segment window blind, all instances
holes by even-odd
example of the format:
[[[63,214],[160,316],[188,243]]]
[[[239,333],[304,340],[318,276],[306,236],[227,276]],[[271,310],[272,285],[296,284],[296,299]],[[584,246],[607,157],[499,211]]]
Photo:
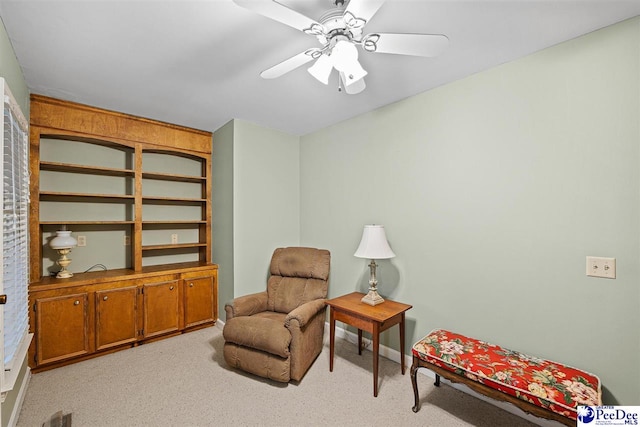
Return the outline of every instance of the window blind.
[[[4,343],[3,347],[5,371],[20,369],[26,342],[28,346],[28,281],[29,244],[28,231],[29,195],[28,125],[18,105],[13,98],[4,80],[0,79],[4,101],[2,131],[3,136],[2,153],[3,203],[2,252],[2,293],[7,294],[7,302],[4,306]]]

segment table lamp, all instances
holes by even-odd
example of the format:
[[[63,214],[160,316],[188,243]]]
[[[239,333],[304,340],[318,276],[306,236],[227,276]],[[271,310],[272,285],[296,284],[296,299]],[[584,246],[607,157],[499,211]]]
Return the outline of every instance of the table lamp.
[[[63,226],[61,230],[56,231],[56,236],[49,242],[49,246],[60,254],[60,258],[57,260],[57,264],[62,268],[56,275],[57,278],[68,278],[74,275],[66,269],[71,262],[71,259],[67,258],[67,254],[70,253],[72,248],[77,246],[77,240],[71,236],[71,231],[66,230],[66,226]]]
[[[362,298],[361,302],[374,306],[383,303],[384,299],[378,294],[377,289],[376,269],[377,265],[375,259],[387,259],[395,257],[395,254],[390,247],[387,240],[383,225],[365,225],[362,237],[360,244],[355,253],[354,256],[371,260],[369,264],[370,269],[369,292]]]

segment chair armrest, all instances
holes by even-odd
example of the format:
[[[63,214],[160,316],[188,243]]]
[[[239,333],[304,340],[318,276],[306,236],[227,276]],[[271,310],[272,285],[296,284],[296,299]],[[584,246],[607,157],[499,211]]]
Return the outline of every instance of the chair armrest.
[[[325,299],[318,299],[303,304],[290,312],[285,319],[285,327],[290,328],[295,322],[299,328],[303,328],[315,315],[325,309]]]
[[[232,301],[225,304],[226,318],[227,321],[234,317],[241,316],[249,316],[259,312],[266,311],[268,298],[266,290],[262,292],[247,295],[236,298]]]

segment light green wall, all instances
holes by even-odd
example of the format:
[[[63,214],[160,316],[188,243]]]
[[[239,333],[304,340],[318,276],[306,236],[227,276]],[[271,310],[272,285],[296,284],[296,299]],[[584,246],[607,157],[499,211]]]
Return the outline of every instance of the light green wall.
[[[365,223],[384,224],[396,258],[378,263],[381,295],[414,305],[408,313],[407,346],[434,328],[443,327],[591,371],[602,377],[606,404],[637,405],[640,400],[640,178],[640,17],[610,27],[360,116],[301,138],[301,244],[330,248],[332,255],[330,297],[365,288],[368,272],[366,261],[353,257]],[[617,258],[617,280],[585,277],[585,257],[589,255]],[[397,348],[395,327],[382,338]]]
[[[225,296],[231,297],[262,291],[266,288],[270,258],[275,248],[298,245],[300,238],[300,210],[299,137],[264,128],[242,120],[233,120],[233,129],[229,129],[230,124],[225,125],[220,131],[216,131],[214,139],[214,168],[222,163],[226,163],[222,172],[214,172],[213,183],[214,193],[213,210],[225,203],[226,207],[214,215],[213,233],[214,249],[214,262],[218,262],[221,270],[232,269],[224,275],[225,284],[222,279],[219,284],[225,288]],[[217,224],[232,228],[231,245],[219,246]],[[229,243],[228,229],[220,232],[225,236],[222,241]],[[222,190],[222,196],[215,194]],[[231,187],[232,195],[228,195]],[[224,253],[220,251],[233,251]]]
[[[15,99],[28,121],[29,118],[29,92],[20,66],[17,60],[7,33],[4,26],[0,18],[0,76],[6,80]]]
[[[16,101],[20,106],[23,113],[28,121],[29,115],[29,92],[21,70],[10,42],[3,23],[0,24],[0,77],[5,79]],[[20,389],[16,387],[15,389],[9,392],[4,403],[3,402],[0,408],[1,427],[7,426],[16,404]],[[27,371],[27,360],[23,361],[22,369],[16,381],[17,386],[22,384]]]

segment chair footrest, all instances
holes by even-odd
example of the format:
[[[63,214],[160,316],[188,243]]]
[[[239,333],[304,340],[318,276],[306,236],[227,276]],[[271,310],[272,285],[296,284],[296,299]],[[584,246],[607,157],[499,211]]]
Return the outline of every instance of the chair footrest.
[[[288,329],[284,328],[284,319],[280,320],[255,316],[240,316],[228,320],[223,330],[223,335],[226,342],[230,342],[250,348],[256,349],[285,358],[288,358],[290,354],[289,348],[291,340],[291,335]]]

